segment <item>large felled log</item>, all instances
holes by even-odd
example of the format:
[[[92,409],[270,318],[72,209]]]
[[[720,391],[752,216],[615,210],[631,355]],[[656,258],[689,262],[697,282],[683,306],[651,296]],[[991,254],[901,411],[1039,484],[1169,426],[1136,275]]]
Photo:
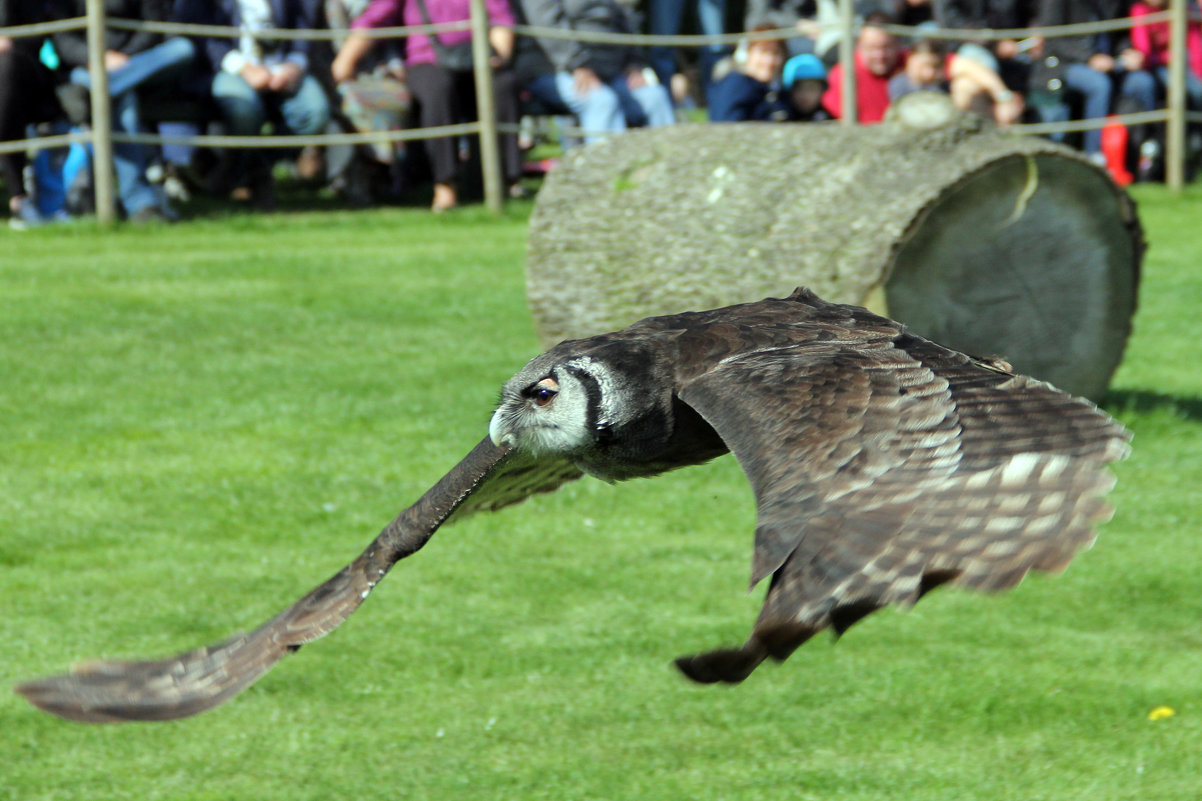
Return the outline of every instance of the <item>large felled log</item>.
[[[635,131],[569,153],[544,183],[530,223],[526,290],[539,334],[545,344],[614,329],[642,317],[785,295],[800,284],[831,300],[868,305],[947,345],[978,355],[1004,357],[1018,370],[1052,382],[1070,392],[1098,398],[1121,359],[1135,306],[1143,239],[1133,203],[1122,189],[1075,151],[1042,139],[1007,135],[974,118],[947,111],[940,100],[919,97],[905,119],[872,126],[754,124],[690,125]]]

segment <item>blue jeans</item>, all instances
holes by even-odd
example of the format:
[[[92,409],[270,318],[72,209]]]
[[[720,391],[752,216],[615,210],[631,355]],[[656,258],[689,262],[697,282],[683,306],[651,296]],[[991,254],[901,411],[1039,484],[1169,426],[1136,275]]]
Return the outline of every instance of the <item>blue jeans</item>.
[[[1064,71],[1064,82],[1066,86],[1084,96],[1083,119],[1103,118],[1110,112],[1112,89],[1111,76],[1095,70],[1083,63],[1069,63]],[[1089,154],[1100,153],[1101,129],[1095,129],[1084,132],[1084,151]]]
[[[221,110],[231,135],[252,136],[260,134],[270,113],[281,121],[286,132],[299,135],[310,135],[323,132],[330,117],[330,110],[327,97],[317,80],[310,75],[305,75],[291,94],[257,91],[238,75],[220,71],[213,77],[212,88],[213,98]],[[246,169],[268,169],[273,159],[268,152],[252,151],[246,155]]]
[[[1157,108],[1162,86],[1167,86],[1169,78],[1167,66],[1156,67],[1156,76],[1145,70],[1125,73],[1122,83],[1121,94],[1132,98],[1138,110],[1147,111]],[[1202,79],[1187,70],[1186,75],[1186,93],[1188,105],[1193,109],[1202,109]]]
[[[603,138],[605,133],[625,130],[628,125],[655,127],[674,123],[675,118],[670,95],[663,85],[645,85],[632,91],[628,86],[624,75],[620,76],[583,95],[577,93],[572,75],[566,71],[537,77],[528,86],[529,91],[544,104],[563,109],[577,116],[581,125],[588,133],[585,138],[586,143]]]
[[[648,9],[649,33],[659,35],[675,35],[680,31],[687,0],[650,0]],[[696,3],[699,27],[702,33],[708,35],[717,35],[725,33],[725,0],[692,0]],[[668,86],[671,78],[677,70],[674,47],[655,46],[648,49],[648,58],[662,85]],[[723,45],[710,45],[701,48],[700,72],[703,91],[707,89],[714,66],[724,52]]]
[[[292,94],[270,92],[259,93],[237,75],[222,71],[213,76],[212,91],[214,99],[221,109],[232,135],[258,135],[270,114],[275,114],[281,119],[286,130],[293,134],[308,135],[322,132],[329,119],[330,112],[327,98],[319,83],[311,75],[304,76]]]
[[[169,39],[150,49],[130,56],[125,65],[108,73],[109,92],[112,99],[113,130],[125,133],[138,133],[141,127],[137,88],[163,83],[177,77],[195,58],[195,47],[187,38],[178,37]],[[164,202],[161,196],[145,178],[146,146],[129,143],[115,143],[113,148],[114,166],[120,198],[127,214],[132,215],[144,208]],[[71,82],[90,87],[90,76],[85,68],[76,68],[71,75]]]

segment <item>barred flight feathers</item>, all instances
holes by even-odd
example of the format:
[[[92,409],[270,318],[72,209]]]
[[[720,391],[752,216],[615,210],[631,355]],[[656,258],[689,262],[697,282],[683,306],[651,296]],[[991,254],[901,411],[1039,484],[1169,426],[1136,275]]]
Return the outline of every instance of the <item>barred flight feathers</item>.
[[[221,704],[255,682],[286,655],[334,630],[357,609],[396,562],[419,550],[442,524],[479,510],[494,510],[539,492],[549,491],[581,475],[578,469],[559,459],[537,461],[496,446],[486,438],[418,501],[396,518],[355,560],[272,619],[248,634],[239,634],[223,642],[157,661],[97,661],[78,664],[71,673],[23,683],[14,688],[33,704],[60,717],[87,722],[168,720],[190,716]]]

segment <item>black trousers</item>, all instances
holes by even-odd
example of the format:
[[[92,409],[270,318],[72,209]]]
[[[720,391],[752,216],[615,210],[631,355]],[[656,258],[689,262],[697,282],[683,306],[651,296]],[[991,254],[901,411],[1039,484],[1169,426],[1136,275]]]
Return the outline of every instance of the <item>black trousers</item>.
[[[476,119],[476,95],[472,71],[452,71],[438,65],[422,63],[407,67],[407,83],[418,107],[418,121],[422,128],[455,124]],[[423,141],[436,183],[452,183],[457,178],[459,166],[457,137],[442,137]],[[517,123],[519,118],[518,86],[515,73],[510,68],[493,71],[494,100],[498,123]],[[515,183],[521,176],[522,163],[516,134],[499,134],[499,143],[503,174],[507,183]]]
[[[14,47],[0,54],[0,141],[24,140],[28,124],[52,120],[61,115],[52,74],[37,58],[20,48]],[[27,160],[24,151],[0,154],[0,175],[10,195],[26,195],[23,173]]]

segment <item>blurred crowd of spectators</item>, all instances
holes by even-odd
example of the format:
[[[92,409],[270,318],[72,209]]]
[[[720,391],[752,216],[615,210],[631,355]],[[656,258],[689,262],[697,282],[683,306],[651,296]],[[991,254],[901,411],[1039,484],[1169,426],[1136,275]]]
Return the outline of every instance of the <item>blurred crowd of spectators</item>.
[[[474,120],[476,104],[469,31],[463,30],[393,39],[367,35],[372,28],[462,22],[469,18],[469,0],[104,0],[110,18],[232,26],[237,38],[173,36],[110,27],[104,55],[115,132],[305,134],[434,127]],[[573,117],[588,141],[629,127],[666,125],[703,116],[714,122],[752,120],[810,122],[839,118],[843,113],[836,0],[749,0],[737,9],[722,0],[486,0],[497,121],[515,124],[526,115]],[[857,0],[858,33],[854,53],[859,121],[877,123],[894,100],[917,90],[946,92],[960,108],[990,117],[999,124],[1083,118],[1162,107],[1167,79],[1168,23],[1138,24],[1130,30],[1064,37],[952,42],[922,37],[922,28],[1006,29],[1146,16],[1181,0]],[[415,145],[332,146],[292,152],[276,148],[211,150],[177,145],[116,144],[113,162],[122,211],[133,221],[174,220],[173,200],[198,191],[240,199],[261,210],[274,207],[274,163],[286,155],[306,177],[319,177],[357,204],[422,180],[433,186],[431,211],[442,212],[459,203],[460,179],[474,151],[470,138],[443,135]],[[88,125],[91,77],[84,29],[42,37],[0,38],[0,142]],[[0,153],[0,177],[9,196],[10,224],[18,228],[60,221],[88,210],[92,175],[89,148],[75,145],[56,154]],[[789,29],[796,34],[786,39],[751,38],[737,47],[649,48],[514,35],[514,24],[598,33],[759,32]],[[85,0],[0,0],[0,28],[85,15]],[[1142,178],[1153,177],[1159,132],[1148,125],[1125,136],[1122,155]],[[524,135],[506,131],[498,142],[509,195],[523,197]],[[1192,108],[1202,109],[1202,29],[1195,18],[1188,26],[1188,97]],[[333,41],[272,38],[272,31],[328,28],[337,34]],[[1102,164],[1107,158],[1102,130],[1090,130],[1076,143]],[[889,32],[887,23],[920,26],[916,36],[904,40]],[[1190,138],[1201,149],[1202,134]]]

